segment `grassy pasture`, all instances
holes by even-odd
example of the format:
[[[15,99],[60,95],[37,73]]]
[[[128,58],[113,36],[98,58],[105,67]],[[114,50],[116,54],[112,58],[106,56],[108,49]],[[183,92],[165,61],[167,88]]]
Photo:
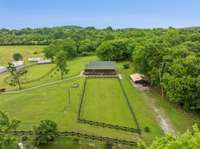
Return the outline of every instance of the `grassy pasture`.
[[[6,95],[0,95],[0,109],[7,112],[12,118],[15,118],[21,121],[21,124],[19,129],[24,130],[31,130],[33,126],[38,124],[40,120],[50,119],[56,122],[60,131],[79,131],[83,133],[93,134],[98,135],[107,136],[115,138],[116,136],[122,139],[133,140],[137,139],[137,136],[134,137],[132,133],[124,132],[122,131],[112,130],[105,128],[100,128],[92,127],[87,125],[83,125],[77,122],[78,106],[79,108],[80,97],[83,85],[84,79],[80,77],[79,79],[69,80],[62,83],[57,84],[36,89],[28,91],[21,93]],[[68,88],[72,85],[73,82],[76,82],[80,84],[80,88],[76,89],[71,89],[71,101],[69,105],[69,100],[67,92]]]
[[[127,105],[125,97],[122,91],[121,87],[117,78],[87,78],[84,97],[83,102],[81,117],[87,120],[91,120],[97,122],[101,122],[110,124],[114,125],[118,125],[132,128],[136,128],[136,125],[134,120]]]
[[[21,53],[23,56],[24,60],[27,64],[28,61],[28,58],[33,57],[43,57],[43,55],[42,51],[44,50],[45,46],[0,46],[0,65],[7,65],[9,61],[13,60],[12,59],[12,55],[15,53]],[[37,52],[37,54],[34,54],[34,52]]]
[[[138,136],[132,133],[107,128],[103,128],[77,123],[77,117],[81,94],[84,81],[84,78],[80,77],[81,78],[66,81],[56,84],[50,86],[46,86],[20,93],[4,95],[0,95],[0,109],[7,112],[12,118],[20,119],[21,123],[20,129],[25,130],[29,130],[41,120],[50,119],[57,122],[60,131],[78,131],[94,135],[99,135],[128,140],[137,140]],[[199,117],[187,113],[171,104],[166,100],[165,100],[156,93],[151,91],[146,95],[132,86],[129,79],[129,75],[134,72],[133,66],[129,69],[123,69],[123,64],[128,62],[121,62],[117,64],[118,71],[122,76],[122,83],[135,113],[142,132],[142,138],[147,142],[151,142],[152,139],[163,135],[163,133],[159,125],[156,121],[152,111],[148,104],[148,98],[155,98],[158,105],[164,109],[168,115],[176,129],[176,130],[181,132],[191,127],[193,123],[199,121]],[[115,81],[108,81],[94,80],[88,83],[87,96],[83,111],[83,116],[98,120],[99,119],[115,124],[128,125],[132,126],[133,120],[128,116],[127,107],[121,100],[117,101],[113,98],[122,97],[121,93],[116,91],[118,88]],[[68,74],[66,74],[66,78],[80,73],[83,69],[85,64],[91,61],[97,60],[97,56],[91,56],[87,57],[81,57],[68,62],[68,66],[70,70]],[[49,71],[54,66],[50,64],[51,65],[38,65],[28,68],[29,74],[27,74],[26,79],[29,80],[35,79],[40,77]],[[41,80],[23,85],[23,87],[27,88],[59,80],[60,78],[59,72],[55,71]],[[71,89],[71,103],[68,105],[68,89],[72,84],[74,82],[78,82],[81,86],[77,89]],[[30,56],[33,57],[32,52],[35,50],[34,45],[32,51],[27,52],[27,49],[31,49],[32,46],[25,48],[27,46],[16,46],[16,49],[26,48],[24,50],[20,50],[31,54],[23,54],[26,59]],[[2,47],[0,47],[0,65],[6,64],[12,54],[3,54],[8,57],[2,58]],[[5,73],[0,75],[0,87],[6,87],[15,91],[16,87],[11,87],[4,83],[3,78],[9,74]],[[54,148],[58,147],[64,149],[63,146],[67,146],[66,141],[61,140],[56,141]],[[144,132],[146,126],[150,127],[150,133]],[[104,96],[102,91],[106,85],[106,94]],[[112,90],[113,95],[107,94],[107,90]],[[93,97],[97,98],[99,102],[94,102]],[[69,145],[73,146],[73,142],[69,141]],[[15,49],[15,46],[10,48],[6,47],[8,49]],[[110,100],[104,100],[111,97],[114,97]],[[111,105],[111,110],[106,106]],[[73,148],[81,148],[79,145]],[[99,95],[105,97],[106,98],[100,98]],[[110,115],[104,114],[106,113],[110,113]],[[39,51],[43,49],[38,48]],[[107,88],[108,86],[113,86],[109,88]],[[92,92],[94,88],[96,91]],[[9,51],[13,54],[12,50]],[[121,106],[117,108],[119,104]]]
[[[46,64],[42,65],[34,65],[30,67],[27,68],[28,72],[22,79],[23,81],[27,81],[36,80],[42,77],[46,74],[53,68],[55,67],[55,64]],[[77,58],[68,62],[67,65],[68,63],[69,72],[63,77],[67,78],[71,76],[80,74],[80,73],[84,68],[85,64],[86,64],[97,59],[96,56],[91,56],[89,57],[83,57]],[[30,83],[22,84],[23,89],[24,88],[27,88],[47,83],[54,81],[60,80],[60,73],[56,70],[55,70],[40,80],[31,82]],[[8,90],[16,90],[17,88],[18,87],[10,86],[6,83],[5,84],[4,78],[10,74],[6,73],[2,73],[4,74],[0,74],[0,86],[5,88]]]

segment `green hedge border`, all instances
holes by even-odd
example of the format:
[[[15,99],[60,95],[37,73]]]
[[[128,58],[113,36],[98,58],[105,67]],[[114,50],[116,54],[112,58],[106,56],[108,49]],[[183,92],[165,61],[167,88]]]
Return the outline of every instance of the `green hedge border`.
[[[78,113],[77,120],[80,123],[96,126],[103,127],[103,128],[107,128],[119,130],[126,131],[128,132],[141,134],[141,130],[139,126],[138,122],[132,107],[130,103],[127,95],[120,79],[116,76],[108,76],[110,77],[104,76],[105,77],[101,76],[86,76],[85,79],[82,93],[80,101]],[[81,114],[83,103],[85,93],[85,89],[87,84],[87,79],[90,78],[116,78],[119,82],[121,88],[127,103],[129,109],[131,113],[133,119],[136,124],[136,127],[138,128],[133,128],[122,126],[116,125],[100,122],[93,121],[81,118]]]

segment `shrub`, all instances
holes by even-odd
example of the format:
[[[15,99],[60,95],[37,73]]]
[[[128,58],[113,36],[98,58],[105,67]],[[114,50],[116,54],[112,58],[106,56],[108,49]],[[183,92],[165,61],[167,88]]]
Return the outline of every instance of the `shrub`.
[[[45,120],[41,121],[38,127],[34,127],[34,144],[37,146],[42,145],[46,145],[50,143],[51,142],[53,142],[58,134],[57,128],[57,124],[54,122],[50,120]]]
[[[123,69],[129,69],[130,67],[130,65],[128,64],[123,64]]]
[[[144,126],[144,131],[148,133],[149,131],[150,133],[150,129],[147,125],[145,128]]]
[[[33,52],[34,56],[35,55],[39,53],[36,51]]]
[[[23,56],[19,53],[14,53],[13,56],[13,60],[18,61],[23,59]]]

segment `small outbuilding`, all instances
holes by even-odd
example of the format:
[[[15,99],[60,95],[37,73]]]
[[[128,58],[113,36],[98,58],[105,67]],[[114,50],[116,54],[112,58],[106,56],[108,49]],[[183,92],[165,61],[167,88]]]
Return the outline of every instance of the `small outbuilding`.
[[[92,62],[86,65],[85,67],[84,74],[87,75],[115,75],[117,74],[116,67],[116,62],[112,61],[94,61],[96,62]]]
[[[40,59],[42,60],[38,60],[37,63],[40,64],[48,64],[52,63],[52,60],[50,59]]]
[[[44,59],[40,57],[36,57],[34,58],[29,58],[28,61],[31,62],[37,62],[41,60],[42,60]]]
[[[150,82],[143,77],[145,76],[137,73],[130,75],[131,80],[136,84],[139,84],[143,86],[149,86],[150,83],[148,83]]]

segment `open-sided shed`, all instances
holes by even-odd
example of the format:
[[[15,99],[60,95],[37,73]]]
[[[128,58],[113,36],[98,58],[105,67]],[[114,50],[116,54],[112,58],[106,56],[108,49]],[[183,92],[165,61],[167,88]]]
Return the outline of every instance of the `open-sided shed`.
[[[87,75],[115,75],[116,73],[116,63],[112,61],[94,61],[96,62],[92,62],[86,65],[85,67],[84,74]]]

